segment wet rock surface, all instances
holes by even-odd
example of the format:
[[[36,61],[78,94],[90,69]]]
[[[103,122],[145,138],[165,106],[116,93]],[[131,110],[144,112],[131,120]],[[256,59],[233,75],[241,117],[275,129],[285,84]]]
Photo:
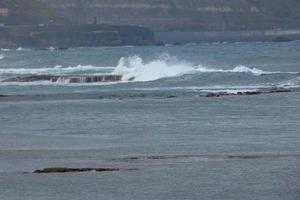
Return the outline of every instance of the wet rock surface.
[[[258,95],[263,93],[258,91],[254,91],[252,92],[239,92],[235,93],[219,92],[215,92],[209,93],[204,97],[215,97],[230,96],[236,96],[251,95]]]
[[[213,92],[207,93],[207,94],[203,96],[205,97],[211,98],[214,97],[231,96],[249,96],[256,95],[267,94],[282,93],[286,93],[293,92],[293,91],[289,89],[276,88],[268,91],[254,91],[236,92],[237,93],[229,92]]]
[[[44,75],[35,75],[31,76],[23,76],[11,78],[1,81],[4,82],[27,82],[44,81],[59,82],[78,83],[84,83],[103,82],[109,82],[120,81],[122,78],[122,76],[118,75],[101,75],[95,76],[90,75],[70,76],[62,76]]]
[[[32,173],[38,174],[42,174],[57,173],[68,173],[89,172],[93,171],[98,172],[108,172],[119,171],[122,169],[118,168],[44,168],[46,169],[36,170]]]

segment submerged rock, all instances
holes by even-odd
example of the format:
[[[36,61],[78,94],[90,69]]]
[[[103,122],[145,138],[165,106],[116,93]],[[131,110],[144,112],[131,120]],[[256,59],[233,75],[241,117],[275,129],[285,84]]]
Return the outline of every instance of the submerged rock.
[[[92,171],[99,172],[106,172],[119,171],[122,169],[118,168],[44,168],[46,169],[36,170],[32,173],[40,174],[57,173],[69,173],[74,172],[72,173],[81,172],[88,172]]]
[[[226,92],[215,92],[209,93],[204,97],[214,97],[229,96],[237,96],[252,95],[258,95],[263,93],[259,91],[247,91],[245,92],[230,93]]]
[[[292,90],[288,89],[274,88],[276,89],[273,89],[269,92],[272,93],[283,93],[292,92]]]
[[[230,96],[242,96],[255,95],[266,94],[281,93],[285,93],[292,92],[292,90],[291,89],[279,88],[273,88],[273,89],[266,91],[252,91],[236,92],[237,93],[230,92],[210,92],[203,96],[208,97],[213,97]]]

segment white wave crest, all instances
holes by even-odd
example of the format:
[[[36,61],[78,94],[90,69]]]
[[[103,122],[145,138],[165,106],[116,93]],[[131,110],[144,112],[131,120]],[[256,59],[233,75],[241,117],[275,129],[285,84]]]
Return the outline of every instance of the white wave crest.
[[[2,54],[0,54],[0,60],[4,59],[6,57]]]
[[[222,69],[210,68],[202,66],[203,65],[193,66],[192,64],[180,61],[176,59],[168,57],[159,58],[154,60],[147,63],[144,62],[143,59],[137,56],[133,56],[126,58],[122,57],[114,71],[111,73],[123,76],[123,81],[151,81],[163,78],[174,77],[183,75],[187,74],[202,73],[247,73],[258,76],[264,74],[287,73],[298,73],[296,72],[268,72],[255,68],[251,68],[244,66],[238,66],[232,69]]]
[[[15,50],[18,51],[31,51],[31,49],[19,47]]]
[[[9,49],[1,48],[0,51],[2,51],[7,52],[12,50],[13,49]]]
[[[24,75],[46,75],[50,74],[53,75],[57,75],[73,73],[84,72],[88,71],[97,72],[101,72],[114,69],[114,67],[98,67],[91,65],[79,65],[72,67],[64,67],[60,65],[57,65],[57,66],[50,68],[0,68],[0,74],[5,74]]]
[[[135,81],[147,81],[156,80],[162,78],[172,77],[189,73],[194,73],[196,69],[189,65],[185,63],[179,63],[181,62],[173,63],[169,63],[169,61],[165,59],[158,59],[145,64],[141,57],[136,56],[126,58],[121,58],[116,68],[112,73],[115,74],[122,75],[124,81],[134,80]]]

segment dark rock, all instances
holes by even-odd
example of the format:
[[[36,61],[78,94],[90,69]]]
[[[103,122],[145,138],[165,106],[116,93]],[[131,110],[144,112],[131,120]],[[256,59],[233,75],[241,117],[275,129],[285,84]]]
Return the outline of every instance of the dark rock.
[[[182,45],[182,43],[180,42],[176,42],[172,44],[176,46]]]
[[[95,171],[98,172],[106,172],[119,171],[122,169],[116,168],[47,168],[40,170],[36,170],[32,173],[42,174],[55,173],[69,173],[74,172],[72,173],[85,172]]]
[[[165,46],[165,43],[161,41],[157,42],[154,44],[157,46]]]
[[[269,92],[272,93],[285,93],[292,92],[292,90],[288,89],[273,89]]]
[[[232,156],[228,156],[224,158],[231,159],[236,159],[240,160],[243,159],[241,160],[250,159],[259,159],[263,157],[264,156],[254,155],[230,155]]]
[[[134,81],[135,77],[132,77],[127,80],[131,81]]]
[[[123,76],[117,75],[100,75],[96,76],[92,75],[91,76],[87,75],[75,76],[63,76],[45,75],[35,75],[31,76],[27,76],[10,78],[2,81],[3,82],[25,82],[44,81],[49,81],[53,82],[64,81],[71,83],[84,83],[103,82],[110,82],[121,81],[122,77]]]
[[[178,96],[170,95],[168,96],[166,97],[168,98],[176,98]]]
[[[229,96],[242,96],[246,95],[244,96],[251,95],[258,95],[263,93],[259,91],[247,91],[245,92],[230,93],[224,92],[214,92],[206,94],[205,98],[206,97],[214,97]]]
[[[262,93],[263,92],[257,91],[247,91],[245,92],[238,92],[237,95],[258,95]]]
[[[32,76],[16,77],[3,80],[1,81],[4,82],[26,82],[43,81],[53,81],[54,79],[57,80],[58,78],[58,76],[44,75],[34,75]]]
[[[292,41],[292,40],[283,36],[279,36],[277,37],[272,41],[275,42],[287,42]]]
[[[208,97],[217,97],[229,95],[228,93],[223,92],[220,92],[216,93],[209,93],[205,96]]]

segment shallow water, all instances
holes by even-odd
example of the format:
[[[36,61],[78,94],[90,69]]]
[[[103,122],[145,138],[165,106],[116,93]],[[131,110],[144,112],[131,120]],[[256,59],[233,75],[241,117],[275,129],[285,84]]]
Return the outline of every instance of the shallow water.
[[[74,75],[117,74],[123,75],[123,80],[119,82],[91,83],[77,83],[40,81],[36,82],[0,82],[0,102],[0,199],[130,199],[269,199],[285,199],[292,200],[300,198],[300,95],[299,91],[300,79],[300,43],[296,41],[283,43],[250,43],[212,44],[154,47],[79,48],[62,51],[13,50],[0,52],[0,80],[18,76],[39,75]],[[59,174],[31,174],[32,171],[48,167],[119,167],[123,171],[98,173],[94,172]],[[239,91],[263,91],[258,95],[244,96],[231,95],[212,98],[204,97],[209,92],[226,92],[234,95]],[[290,92],[278,93],[270,93],[275,88],[286,89]],[[136,169],[131,172],[125,169]],[[132,76],[135,80],[129,81]]]

